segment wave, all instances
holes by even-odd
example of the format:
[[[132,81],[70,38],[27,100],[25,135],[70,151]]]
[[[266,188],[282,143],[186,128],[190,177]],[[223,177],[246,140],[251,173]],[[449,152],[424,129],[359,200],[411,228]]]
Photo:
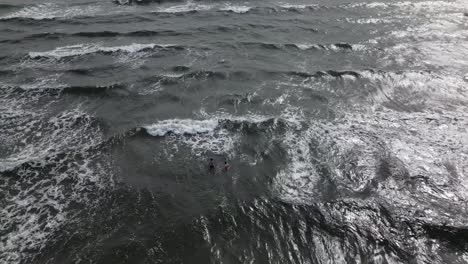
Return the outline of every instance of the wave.
[[[55,49],[50,51],[40,52],[29,52],[28,56],[33,59],[44,58],[51,58],[58,59],[78,56],[95,53],[109,54],[116,53],[134,53],[148,51],[158,48],[162,49],[173,48],[180,49],[184,49],[181,47],[176,45],[164,44],[143,44],[133,43],[133,44],[122,46],[107,47],[101,46],[97,44],[80,44],[62,47],[59,47]]]
[[[283,4],[267,6],[248,6],[244,5],[222,4],[197,4],[190,2],[185,4],[173,6],[165,7],[159,7],[153,12],[158,13],[195,13],[201,11],[209,11],[230,12],[238,14],[244,14],[252,12],[257,13],[262,13],[295,12],[309,10],[315,10],[323,7],[316,5],[303,5]]]
[[[229,79],[244,80],[248,80],[252,78],[251,73],[243,71],[224,72],[220,71],[202,70],[189,71],[191,68],[184,66],[177,66],[172,68],[173,74],[162,74],[145,79],[146,82],[161,82],[169,84],[175,83],[179,81],[194,79],[197,80],[224,80]]]
[[[25,19],[40,20],[69,19],[79,17],[92,17],[112,14],[112,15],[124,13],[147,12],[166,14],[196,13],[202,11],[208,11],[229,12],[237,14],[245,14],[251,12],[263,13],[282,12],[300,12],[310,10],[316,10],[330,7],[313,4],[298,4],[282,3],[274,5],[254,6],[231,4],[233,3],[216,4],[207,4],[191,1],[176,5],[166,3],[170,2],[174,3],[183,1],[172,1],[150,0],[146,1],[126,0],[121,1],[113,1],[118,5],[141,4],[156,3],[163,4],[155,8],[148,8],[144,10],[115,7],[109,13],[109,7],[102,5],[61,5],[53,3],[47,3],[29,6],[24,7],[20,10],[7,15],[0,18],[0,20]],[[450,10],[454,8],[462,8],[464,4],[459,1],[449,3],[442,1],[425,1],[413,3],[414,2],[402,1],[404,2],[386,3],[381,2],[365,3],[359,3],[337,6],[344,9],[355,8],[409,8],[407,9],[434,11],[440,8],[444,10]],[[5,9],[18,8],[17,6],[11,5],[1,5]]]
[[[304,78],[319,78],[330,77],[341,78],[348,77],[357,78],[361,77],[361,73],[356,71],[341,71],[330,70],[326,71],[318,71],[313,73],[303,72],[294,71],[284,72],[283,73],[279,72],[271,72],[269,73],[276,74],[283,74],[289,76],[299,77]]]
[[[134,37],[141,36],[177,36],[181,34],[181,33],[174,31],[169,30],[161,31],[139,30],[140,31],[122,32],[109,31],[87,32],[79,32],[71,34],[72,36],[85,37],[107,37],[128,36],[136,36]]]
[[[111,13],[105,11],[104,7],[96,6],[94,10],[90,7],[86,9],[79,7],[64,7],[56,6],[49,8],[44,5],[38,5],[40,6],[26,8],[20,11],[1,17],[0,20],[9,21],[26,21],[30,20],[35,21],[49,21],[60,20],[61,23],[66,23],[66,21],[74,19],[74,24],[78,22],[75,20],[101,16],[106,16],[124,13],[129,11],[119,10],[115,10]],[[220,5],[198,4],[185,4],[183,5],[160,7],[145,12],[134,10],[133,15],[136,11],[142,13],[149,12],[154,14],[169,15],[175,15],[192,14],[200,12],[215,12],[230,13],[238,15],[240,14],[255,13],[268,13],[291,12],[297,12],[307,10],[312,10],[315,8],[304,6],[283,6],[267,6],[259,7],[240,5]],[[141,17],[137,19],[148,20]]]
[[[96,86],[71,86],[65,87],[61,89],[63,93],[72,94],[97,94],[104,93],[108,92],[112,90],[119,90],[126,89],[126,86],[121,84],[112,84],[114,85]]]
[[[146,135],[157,137],[163,137],[165,143],[169,149],[178,151],[179,147],[183,146],[187,147],[197,156],[203,155],[210,153],[235,157],[238,145],[242,143],[242,135],[246,134],[259,133],[283,126],[286,120],[270,117],[251,115],[239,116],[221,115],[219,116],[208,117],[201,119],[176,119],[164,120],[148,125],[142,127],[142,130],[136,129],[136,134],[142,136],[141,131],[145,131]],[[135,135],[134,132],[129,135]]]
[[[275,118],[262,116],[221,116],[208,119],[194,120],[196,119],[177,119],[163,120],[150,125],[143,126],[147,133],[153,136],[157,136],[161,137],[169,134],[182,135],[190,135],[212,133],[218,130],[226,129],[237,130],[244,126],[259,125],[264,124],[276,125],[284,121]]]
[[[298,44],[291,43],[285,44],[272,43],[250,42],[242,42],[241,45],[248,46],[256,46],[265,49],[275,49],[279,50],[281,49],[290,48],[302,50],[315,50],[338,51],[342,51],[361,50],[363,49],[362,45],[355,45],[347,43],[322,44],[310,44],[306,43]]]
[[[357,46],[347,43],[337,43],[333,44],[290,44],[288,45],[294,46],[299,49],[304,50],[314,49],[323,50],[330,50],[334,51],[345,50],[357,50]]]
[[[23,37],[21,39],[1,40],[0,43],[9,43],[13,44],[15,43],[19,43],[25,40],[47,39],[54,40],[59,40],[60,38],[71,37],[97,38],[116,37],[123,36],[134,37],[157,36],[178,36],[184,34],[184,33],[174,31],[170,30],[158,31],[142,30],[137,31],[124,32],[108,31],[85,32],[67,33],[53,33],[47,32],[34,34]]]
[[[234,6],[228,5],[219,9],[222,11],[226,11],[240,14],[249,12],[252,8],[253,7],[245,6]]]
[[[152,3],[156,3],[160,4],[167,3],[181,2],[184,0],[115,0],[111,1],[118,5],[125,5],[140,4],[144,5]]]
[[[285,4],[287,3],[278,5],[278,7],[288,10],[300,10],[311,9],[311,10],[320,8],[320,6],[316,5],[298,4]]]
[[[152,12],[159,13],[191,13],[201,11],[208,11],[213,10],[225,12],[230,12],[240,14],[246,13],[253,8],[249,6],[226,4],[222,5],[216,4],[201,4],[197,3],[197,4],[191,2],[181,5],[172,6],[166,7],[160,7]]]
[[[191,134],[205,133],[212,132],[218,127],[218,120],[214,119],[208,120],[203,120],[181,119],[173,119],[171,120],[164,120],[148,126],[144,127],[149,134],[153,136],[163,136],[169,133],[176,134],[176,135]]]
[[[466,7],[466,3],[462,0],[448,1],[450,2],[444,1],[436,0],[434,1],[419,1],[415,2],[411,1],[384,2],[372,2],[368,3],[364,2],[342,5],[343,8],[370,8],[383,9],[398,8],[405,12],[422,11],[431,12],[452,11],[459,8],[462,9]]]
[[[20,19],[43,20],[68,19],[79,17],[92,17],[100,15],[104,15],[109,14],[110,10],[113,15],[119,14],[123,12],[128,12],[124,9],[106,7],[102,5],[73,5],[50,3],[42,3],[23,7],[22,9],[12,13],[5,15],[7,16],[0,17],[0,20],[13,20]]]
[[[67,8],[62,8],[58,5],[50,3],[44,3],[46,4],[41,4],[30,6],[25,7],[18,11],[8,15],[1,18],[3,20],[8,20],[22,18],[38,20],[48,20],[58,18],[72,17],[81,15],[85,13],[81,7],[70,8],[66,9]]]
[[[2,91],[5,91],[9,94],[20,94],[27,93],[28,95],[35,94],[40,94],[45,95],[56,96],[62,94],[88,95],[99,94],[104,94],[121,91],[126,91],[127,87],[125,84],[96,85],[82,86],[67,86],[62,84],[54,87],[44,86],[39,85],[34,87],[34,85],[14,86],[6,86],[2,87]]]

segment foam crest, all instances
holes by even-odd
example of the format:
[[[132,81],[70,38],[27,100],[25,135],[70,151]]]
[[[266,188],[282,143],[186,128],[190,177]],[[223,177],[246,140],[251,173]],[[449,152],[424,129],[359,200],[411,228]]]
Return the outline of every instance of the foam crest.
[[[193,135],[199,133],[206,133],[213,132],[218,126],[218,120],[214,119],[208,120],[203,120],[181,119],[174,119],[170,120],[164,120],[148,126],[144,127],[149,134],[153,136],[163,136],[169,133],[180,135],[188,134]]]
[[[302,4],[294,4],[286,3],[282,3],[278,5],[280,8],[289,9],[311,9],[319,7],[317,6],[319,5]]]
[[[298,43],[300,44],[291,44],[288,46],[294,46],[302,50],[309,50],[313,49],[318,50],[336,51],[351,50],[355,50],[353,49],[359,50],[363,49],[363,45],[354,45],[346,43],[323,44],[322,44]]]
[[[462,1],[449,1],[451,2],[443,1],[421,1],[417,2],[405,1],[400,2],[387,2],[389,3],[381,2],[357,3],[348,5],[348,7],[355,8],[359,8],[363,7],[368,8],[379,8],[383,9],[392,8],[404,8],[406,12],[410,10],[413,11],[446,11],[455,8],[463,7]]]
[[[66,19],[82,16],[92,16],[100,14],[104,14],[109,11],[107,7],[105,10],[102,6],[90,5],[69,6],[65,5],[61,5],[54,3],[45,3],[26,7],[20,10],[7,15],[1,18],[0,19],[10,19],[21,18],[38,20],[53,19],[57,18]],[[123,10],[113,10],[113,13],[117,12],[121,12]]]
[[[183,119],[173,119],[160,121],[154,124],[142,127],[151,135],[160,137],[164,136],[167,144],[173,149],[177,150],[180,143],[190,148],[196,156],[204,155],[208,152],[226,155],[234,155],[235,146],[240,142],[240,134],[235,131],[231,131],[225,127],[224,123],[257,124],[270,119],[266,117],[253,115],[241,116],[236,117],[228,115],[221,115],[213,117],[207,117],[203,120]]]
[[[29,57],[34,59],[46,57],[47,58],[61,59],[62,58],[78,56],[100,52],[107,52],[111,53],[116,52],[131,53],[135,53],[143,51],[157,47],[171,47],[172,45],[145,44],[144,44],[133,43],[129,45],[109,47],[102,46],[98,44],[81,44],[59,47],[55,49],[50,51],[40,52],[29,52]]]
[[[216,7],[213,5],[198,4],[190,2],[189,2],[185,4],[172,6],[164,7],[157,8],[155,11],[157,13],[184,13],[198,11],[207,11],[212,9]]]
[[[194,3],[190,1],[184,4],[179,5],[165,6],[157,8],[154,12],[159,13],[186,13],[200,11],[208,11],[212,10],[219,11],[226,11],[241,14],[246,13],[252,9],[252,7],[241,5],[233,5],[229,3],[223,4],[206,4]]]
[[[252,7],[246,6],[239,6],[229,5],[225,5],[225,6],[220,8],[221,11],[228,11],[240,14],[245,13],[246,13],[252,9]]]

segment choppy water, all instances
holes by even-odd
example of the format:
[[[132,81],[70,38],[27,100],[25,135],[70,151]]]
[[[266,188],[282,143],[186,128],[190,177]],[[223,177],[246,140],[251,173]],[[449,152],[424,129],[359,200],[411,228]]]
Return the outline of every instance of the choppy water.
[[[242,1],[144,2],[80,0],[48,2],[7,0],[0,8],[0,263],[468,263],[468,2],[464,0],[390,0]],[[217,166],[214,176],[207,171],[208,158],[214,158]],[[225,173],[220,170],[226,159],[233,169]]]

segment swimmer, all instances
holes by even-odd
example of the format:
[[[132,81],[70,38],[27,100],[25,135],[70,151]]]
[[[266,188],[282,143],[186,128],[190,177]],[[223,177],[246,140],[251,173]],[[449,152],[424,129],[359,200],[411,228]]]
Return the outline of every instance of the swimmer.
[[[215,171],[215,167],[213,158],[210,158],[209,167],[209,171],[212,173],[216,172]]]
[[[230,167],[228,163],[227,162],[226,160],[224,163],[223,171],[225,172],[229,171]]]

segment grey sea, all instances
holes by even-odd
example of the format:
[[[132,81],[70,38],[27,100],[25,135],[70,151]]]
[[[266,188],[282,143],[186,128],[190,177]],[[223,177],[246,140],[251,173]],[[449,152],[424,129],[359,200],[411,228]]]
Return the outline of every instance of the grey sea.
[[[0,4],[0,264],[44,264],[261,263],[371,263],[380,264],[403,263],[468,263],[468,0],[321,0],[173,1],[153,0],[3,0]],[[214,170],[208,167],[213,158]]]

